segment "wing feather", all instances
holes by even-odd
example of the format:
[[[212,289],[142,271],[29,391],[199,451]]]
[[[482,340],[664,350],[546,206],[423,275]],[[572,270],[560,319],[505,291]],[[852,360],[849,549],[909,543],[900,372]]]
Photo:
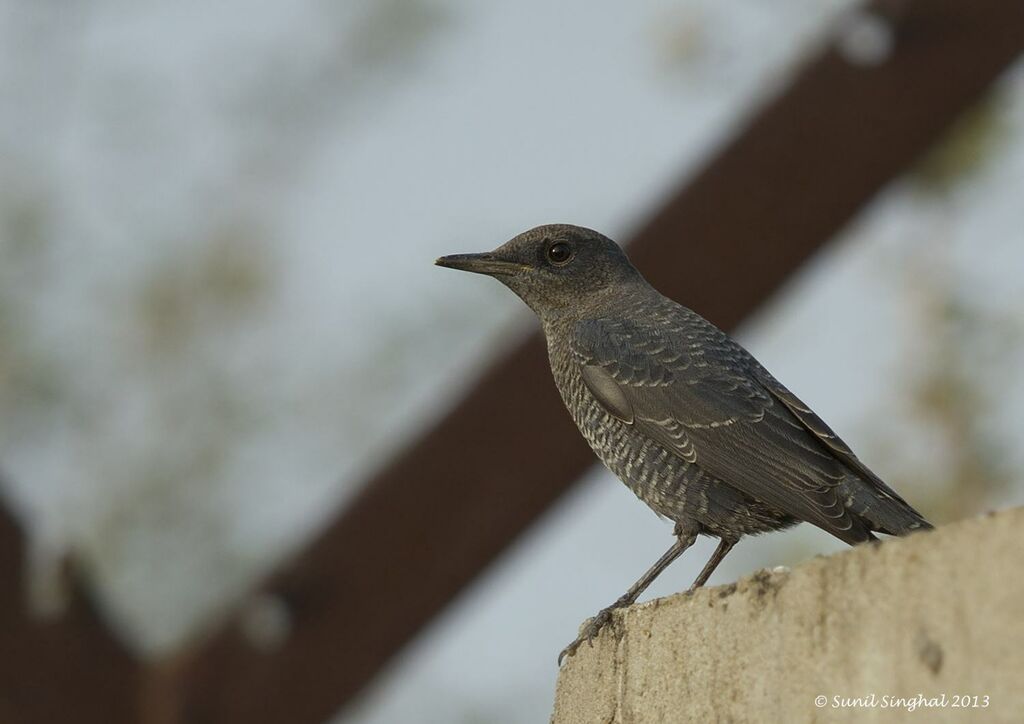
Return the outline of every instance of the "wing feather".
[[[858,542],[871,536],[862,522],[844,507],[840,483],[847,475],[839,446],[847,447],[815,416],[810,425],[780,397],[781,392],[764,384],[749,363],[754,359],[720,331],[705,322],[695,328],[686,318],[670,325],[649,325],[627,320],[596,319],[576,324],[571,347],[578,363],[603,370],[622,392],[619,410],[628,405],[636,428],[662,445],[745,494],[820,527],[848,542]],[[812,425],[819,423],[831,438],[823,438]],[[595,396],[608,408],[608,394]],[[690,311],[680,307],[680,315]]]

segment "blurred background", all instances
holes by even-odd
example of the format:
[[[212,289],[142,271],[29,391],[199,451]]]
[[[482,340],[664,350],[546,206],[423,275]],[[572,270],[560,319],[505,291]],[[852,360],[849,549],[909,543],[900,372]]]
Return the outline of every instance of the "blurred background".
[[[293,559],[380,468],[451,410],[484,368],[537,328],[527,309],[494,280],[452,274],[431,265],[439,254],[490,249],[527,227],[554,221],[585,224],[623,241],[763,103],[783,88],[795,69],[837,28],[851,63],[884,63],[894,41],[883,25],[863,21],[849,0],[640,0],[630,3],[434,0],[160,2],[5,0],[0,5],[0,457],[3,503],[21,524],[32,566],[25,591],[3,591],[41,616],[60,616],[72,559],[114,640],[145,662],[160,662],[202,642],[269,572]],[[736,332],[741,342],[837,430],[870,466],[938,524],[1024,501],[1024,381],[1024,206],[1024,66],[1016,62],[931,150],[891,184]],[[337,714],[336,722],[537,722],[550,716],[558,653],[585,618],[614,599],[669,545],[671,530],[604,469],[594,467]],[[791,564],[844,547],[815,528],[803,527],[738,546],[711,580],[724,583],[765,565]],[[704,540],[654,584],[645,599],[685,589],[714,547]],[[265,636],[288,635],[287,612],[258,607],[255,625]]]

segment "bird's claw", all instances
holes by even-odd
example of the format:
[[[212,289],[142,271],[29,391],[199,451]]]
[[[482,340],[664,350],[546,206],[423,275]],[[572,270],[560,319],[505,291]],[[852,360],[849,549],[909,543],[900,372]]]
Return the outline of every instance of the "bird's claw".
[[[618,607],[612,606],[601,610],[597,615],[590,619],[577,638],[560,652],[558,659],[558,665],[560,666],[566,657],[572,657],[581,644],[585,642],[592,647],[594,639],[598,636],[600,632],[612,619],[612,612]]]

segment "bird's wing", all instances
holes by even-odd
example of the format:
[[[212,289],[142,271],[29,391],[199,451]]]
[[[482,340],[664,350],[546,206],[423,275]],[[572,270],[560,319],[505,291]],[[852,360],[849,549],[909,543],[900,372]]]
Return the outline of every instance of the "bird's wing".
[[[649,324],[626,320],[602,319],[585,320],[574,326],[571,347],[589,390],[613,415],[629,423],[660,444],[742,492],[823,529],[850,543],[871,537],[863,523],[846,510],[838,484],[848,475],[841,461],[827,445],[835,444],[849,450],[815,415],[805,423],[790,407],[807,408],[776,382],[779,390],[770,389],[759,376],[760,364],[718,329],[696,317],[681,317],[690,311],[680,307],[679,316],[660,319]],[[832,444],[820,434],[832,435]],[[821,433],[809,425],[820,424]],[[782,399],[788,393],[793,403]]]
[[[812,410],[794,394],[779,382],[758,363],[757,367],[758,379],[803,425],[828,447],[833,454],[881,493],[909,507],[903,498],[860,461],[849,446]]]

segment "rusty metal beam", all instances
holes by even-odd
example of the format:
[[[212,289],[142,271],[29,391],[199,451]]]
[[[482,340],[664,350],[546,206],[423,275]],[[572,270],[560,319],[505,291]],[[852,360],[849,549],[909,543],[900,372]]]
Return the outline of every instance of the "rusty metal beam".
[[[595,462],[554,394],[541,337],[534,335],[482,374],[453,409],[416,442],[376,474],[357,497],[305,551],[258,588],[287,606],[294,628],[276,652],[258,652],[232,622],[179,664],[172,681],[193,722],[299,724],[323,721],[360,690],[403,645]],[[829,44],[697,175],[683,185],[630,242],[636,265],[663,291],[728,328],[733,328],[768,298],[806,258],[839,230],[875,194],[934,143],[956,117],[971,105],[1024,48],[1024,3],[1001,0],[912,0],[870,3],[865,10],[893,22],[893,54],[878,65],[855,66]]]
[[[26,595],[28,576],[25,537],[17,522],[0,503],[0,667],[0,722],[7,724],[52,724],[56,722],[74,722],[84,724],[133,724],[139,721],[138,694],[143,677],[141,663],[112,637],[72,570],[67,570],[68,603],[59,616],[41,618],[30,611]]]

